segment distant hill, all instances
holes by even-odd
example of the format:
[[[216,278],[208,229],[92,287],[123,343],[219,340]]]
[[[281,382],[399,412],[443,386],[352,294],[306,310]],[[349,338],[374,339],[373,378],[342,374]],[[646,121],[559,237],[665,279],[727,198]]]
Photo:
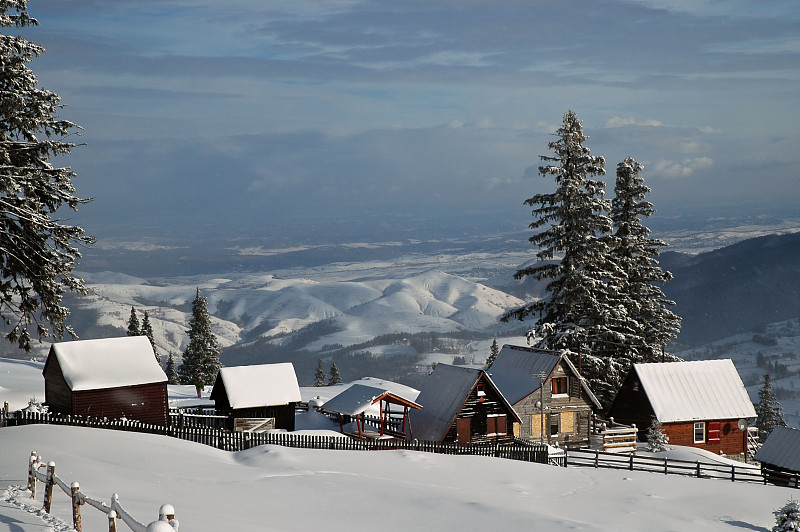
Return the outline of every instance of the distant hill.
[[[713,251],[696,255],[665,253],[661,262],[662,266],[673,273],[674,279],[664,287],[665,294],[677,303],[674,311],[683,318],[682,330],[678,340],[685,345],[697,345],[740,333],[749,332],[768,323],[800,317],[800,233],[789,234],[764,236],[747,240]]]

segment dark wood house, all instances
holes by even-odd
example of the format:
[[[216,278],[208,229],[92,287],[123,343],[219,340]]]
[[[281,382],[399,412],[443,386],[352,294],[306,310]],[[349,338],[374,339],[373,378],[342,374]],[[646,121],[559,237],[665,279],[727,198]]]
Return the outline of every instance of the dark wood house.
[[[755,455],[755,459],[760,462],[762,471],[767,480],[778,485],[796,487],[800,487],[800,430],[781,426],[775,426]]]
[[[520,418],[489,376],[483,370],[444,364],[440,363],[424,382],[416,401],[423,409],[410,412],[410,425],[407,430],[408,439],[443,442],[456,442],[464,444],[481,443],[509,442],[513,440],[516,424],[520,423]]]
[[[295,406],[302,399],[293,365],[289,363],[271,364],[230,367],[221,368],[216,378],[210,397],[214,401],[217,413],[228,416],[228,429],[237,431],[250,430],[281,429],[291,431],[295,430]]]
[[[654,418],[661,422],[670,444],[702,448],[716,454],[738,455],[747,451],[747,433],[739,428],[742,419],[741,425],[753,425],[756,416],[756,412],[733,362],[728,359],[698,361],[634,364],[625,379],[607,414],[620,423],[637,425],[640,441],[645,441],[647,430]]]
[[[151,344],[145,336],[129,337],[125,337],[55,343],[51,347],[43,371],[45,382],[45,402],[51,412],[112,419],[125,418],[166,426],[168,422],[168,408],[167,377],[155,358]]]
[[[526,440],[570,447],[588,446],[592,412],[601,410],[601,405],[575,367],[562,351],[545,350],[504,344],[491,368],[487,370],[494,382],[522,419],[516,436]]]

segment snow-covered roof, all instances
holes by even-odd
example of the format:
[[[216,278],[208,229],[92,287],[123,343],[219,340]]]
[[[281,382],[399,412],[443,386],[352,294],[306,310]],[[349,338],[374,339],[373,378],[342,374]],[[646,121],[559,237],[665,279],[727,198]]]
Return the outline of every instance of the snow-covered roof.
[[[301,401],[300,390],[292,362],[272,364],[228,367],[221,368],[217,377],[217,382],[222,382],[231,408],[236,409],[264,406],[282,405]]]
[[[701,420],[756,418],[755,410],[741,379],[731,359],[715,360],[634,364],[634,369],[657,417],[662,423]]]
[[[757,452],[754,458],[758,461],[781,468],[793,471],[800,471],[800,430],[780,426],[776,426]]]
[[[163,382],[167,381],[166,375],[156,360],[152,347],[146,336],[121,337],[89,340],[79,340],[55,343],[51,346],[48,361],[55,356],[67,385],[73,391],[94,390]]]
[[[376,402],[382,398],[387,396],[398,399],[396,403],[406,403],[413,407],[422,408],[412,400],[392,393],[388,390],[360,384],[353,384],[349,388],[325,403],[322,407],[324,411],[339,413],[352,416],[360,414],[366,410]]]

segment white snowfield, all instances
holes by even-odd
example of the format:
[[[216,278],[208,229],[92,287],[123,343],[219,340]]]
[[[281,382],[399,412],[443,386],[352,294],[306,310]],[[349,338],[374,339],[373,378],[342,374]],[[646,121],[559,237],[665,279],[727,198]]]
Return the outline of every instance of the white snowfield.
[[[107,500],[116,492],[124,508],[144,524],[156,519],[161,504],[173,504],[183,532],[217,531],[356,530],[367,528],[394,531],[425,530],[498,530],[713,531],[769,530],[775,522],[771,512],[799,493],[792,489],[717,480],[687,478],[649,473],[572,467],[564,468],[492,458],[438,455],[407,451],[363,452],[293,449],[265,445],[235,454],[163,436],[84,428],[43,426],[0,428],[0,531],[71,530],[70,499],[58,489],[54,492],[53,515],[40,517],[42,488],[34,501],[25,490],[28,456],[35,449],[43,460],[56,462],[56,473],[67,483],[78,481],[83,492],[96,499]],[[41,365],[0,359],[0,402],[7,394],[15,403],[42,387]],[[83,506],[84,531],[108,530],[107,518],[100,511]],[[686,448],[675,448],[675,458],[710,460],[708,455],[688,457]]]

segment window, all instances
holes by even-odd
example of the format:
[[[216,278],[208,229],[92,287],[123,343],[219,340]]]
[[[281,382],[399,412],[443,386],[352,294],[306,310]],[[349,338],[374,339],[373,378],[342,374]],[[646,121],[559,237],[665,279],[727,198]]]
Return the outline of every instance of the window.
[[[694,425],[694,443],[705,443],[705,422],[696,422]]]
[[[568,377],[557,377],[551,379],[552,390],[552,395],[561,395],[565,396],[568,395]]]
[[[507,434],[507,415],[491,415],[487,417],[487,436],[503,436]]]
[[[708,444],[714,443],[718,444],[721,440],[721,423],[717,421],[718,422],[708,422]]]
[[[549,422],[550,430],[549,434],[552,436],[557,436],[559,433],[559,424],[560,418],[559,414],[551,414],[549,417]]]

